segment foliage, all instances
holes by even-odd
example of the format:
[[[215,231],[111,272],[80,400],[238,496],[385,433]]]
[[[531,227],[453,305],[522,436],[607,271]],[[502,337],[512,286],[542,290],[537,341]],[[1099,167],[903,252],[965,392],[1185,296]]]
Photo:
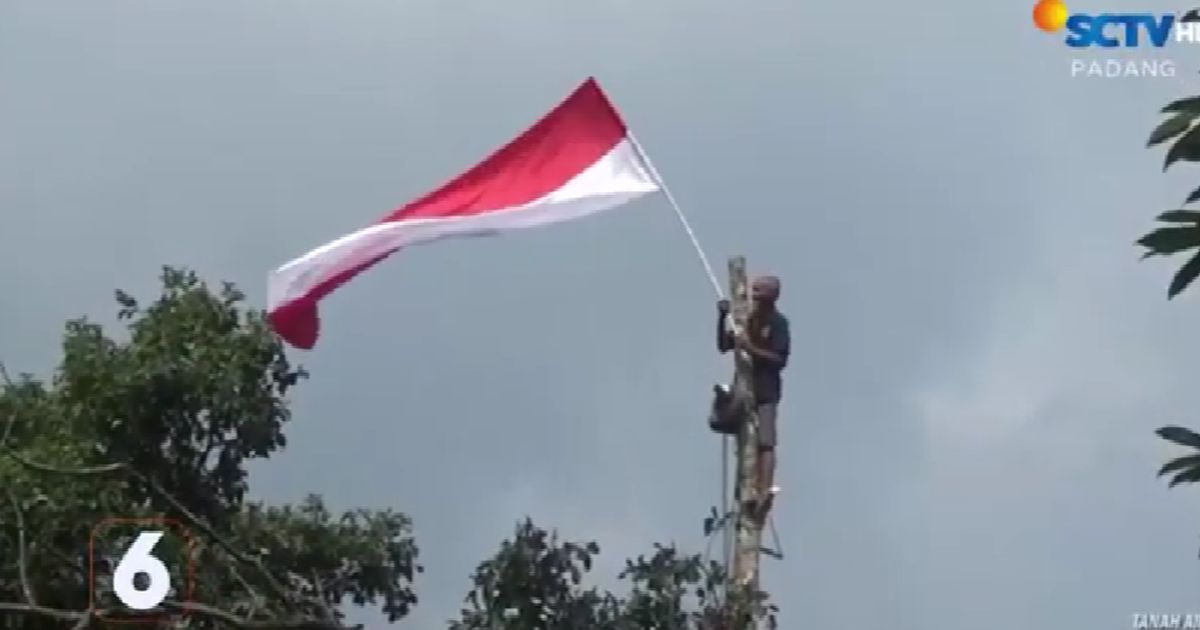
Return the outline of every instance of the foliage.
[[[584,575],[592,569],[593,556],[600,551],[596,542],[580,543],[559,541],[558,537],[536,527],[528,519],[517,527],[513,540],[503,542],[496,555],[478,565],[473,577],[474,587],[465,600],[471,607],[463,610],[461,621],[451,624],[452,630],[489,630],[493,628],[610,628],[617,617],[619,603],[609,594],[581,586]]]
[[[1200,274],[1200,211],[1189,209],[1174,209],[1162,213],[1156,218],[1163,225],[1143,236],[1137,243],[1145,249],[1144,258],[1190,252],[1190,256],[1176,272],[1168,288],[1168,298],[1173,298],[1189,286]],[[1200,162],[1200,125],[1196,125],[1200,117],[1200,96],[1178,100],[1164,107],[1162,113],[1169,115],[1151,134],[1147,145],[1154,146],[1173,140],[1164,161],[1164,171],[1179,162]],[[1196,188],[1184,201],[1184,206],[1200,201],[1200,188]]]
[[[580,628],[599,630],[715,630],[734,627],[723,622],[722,591],[726,576],[720,564],[697,555],[683,555],[673,546],[655,545],[653,554],[628,560],[618,579],[628,584],[629,592],[624,598],[583,583],[600,549],[596,542],[565,542],[527,519],[517,526],[513,539],[504,542],[494,556],[479,565],[473,577],[474,587],[467,596],[460,620],[451,623],[451,630],[574,630]],[[760,596],[753,604],[757,606],[756,614],[774,628],[776,608],[766,603]]]
[[[1173,476],[1168,487],[1173,487],[1181,483],[1192,483],[1200,481],[1200,435],[1188,429],[1174,426],[1159,428],[1156,433],[1164,439],[1197,451],[1196,453],[1178,457],[1163,465],[1158,474],[1160,477],[1174,472]]]
[[[297,506],[274,507],[247,501],[246,463],[271,456],[286,444],[282,429],[290,417],[284,396],[306,374],[292,367],[261,313],[242,309],[243,295],[229,284],[214,292],[192,273],[166,268],[161,298],[146,307],[118,290],[118,319],[127,325],[124,339],[110,337],[100,326],[82,319],[67,323],[61,362],[48,384],[27,376],[7,380],[0,392],[0,422],[5,438],[0,456],[0,486],[9,496],[0,505],[0,557],[23,559],[0,566],[0,615],[12,628],[35,628],[37,616],[69,620],[89,618],[88,545],[91,528],[110,516],[172,518],[193,534],[194,598],[213,610],[194,611],[191,628],[219,627],[217,620],[334,627],[340,623],[342,600],[377,605],[391,620],[402,618],[417,601],[410,584],[420,568],[408,518],[392,511],[356,510],[334,517],[314,495]],[[179,607],[180,592],[163,607]]]
[[[1177,271],[1168,288],[1168,299],[1173,298],[1189,286],[1200,274],[1200,211],[1192,209],[1177,209],[1164,212],[1158,216],[1157,221],[1167,224],[1143,236],[1137,243],[1147,249],[1144,258],[1192,251],[1191,256]],[[1153,146],[1175,139],[1165,157],[1164,171],[1177,162],[1200,162],[1200,99],[1199,95],[1171,102],[1161,112],[1170,116],[1151,133],[1148,145]],[[1168,487],[1200,481],[1200,435],[1186,428],[1166,425],[1155,432],[1163,439],[1193,449],[1195,453],[1174,458],[1160,468],[1158,476],[1172,475]],[[1200,187],[1190,193],[1184,202],[1184,206],[1200,201]]]
[[[1185,428],[1176,426],[1161,427],[1156,432],[1160,437],[1176,444],[1190,448],[1194,452],[1171,459],[1159,469],[1158,476],[1172,475],[1168,488],[1172,488],[1183,483],[1195,483],[1200,481],[1200,434]]]

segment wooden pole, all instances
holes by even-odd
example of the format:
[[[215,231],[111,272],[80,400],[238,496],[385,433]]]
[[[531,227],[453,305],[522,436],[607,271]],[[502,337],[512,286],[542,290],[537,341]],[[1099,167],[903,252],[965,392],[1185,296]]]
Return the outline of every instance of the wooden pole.
[[[735,355],[734,396],[744,414],[737,440],[735,507],[736,520],[734,555],[727,596],[732,630],[746,630],[756,628],[756,602],[759,589],[759,568],[762,528],[762,521],[758,512],[761,508],[758,484],[758,423],[750,358],[744,351],[736,350]],[[735,327],[740,331],[746,331],[751,308],[745,260],[742,256],[734,256],[728,262],[731,311]]]

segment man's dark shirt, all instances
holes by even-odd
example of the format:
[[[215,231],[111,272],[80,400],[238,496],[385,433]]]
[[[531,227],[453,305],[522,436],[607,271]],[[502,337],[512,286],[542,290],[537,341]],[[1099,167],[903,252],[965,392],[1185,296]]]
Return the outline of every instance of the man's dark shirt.
[[[773,352],[781,359],[777,362],[752,356],[755,400],[757,404],[768,404],[777,403],[781,400],[782,390],[781,372],[786,367],[790,350],[790,334],[788,319],[776,309],[764,318],[753,313],[748,321],[749,337],[755,346]],[[725,316],[720,316],[717,325],[717,347],[722,352],[726,352],[734,348],[734,337],[725,327]]]

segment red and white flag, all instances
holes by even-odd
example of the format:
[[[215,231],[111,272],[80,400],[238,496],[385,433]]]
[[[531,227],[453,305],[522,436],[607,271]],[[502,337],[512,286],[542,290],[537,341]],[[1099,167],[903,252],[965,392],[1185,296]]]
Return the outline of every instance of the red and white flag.
[[[401,248],[451,237],[489,235],[570,220],[607,210],[661,189],[661,185],[620,116],[594,79],[588,79],[560,104],[514,140],[444,186],[392,212],[375,223],[319,247],[273,271],[268,280],[268,316],[273,329],[291,345],[307,350],[315,345],[319,331],[318,302],[329,293]]]

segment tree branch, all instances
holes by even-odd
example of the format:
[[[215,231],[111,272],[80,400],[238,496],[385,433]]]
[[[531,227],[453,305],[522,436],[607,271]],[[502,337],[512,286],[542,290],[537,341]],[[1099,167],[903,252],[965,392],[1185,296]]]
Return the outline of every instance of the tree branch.
[[[0,449],[5,445],[15,425],[16,413],[10,413],[7,420],[3,433],[0,437]],[[13,384],[9,376],[3,363],[0,361],[0,381],[2,381],[6,389],[13,387]]]
[[[233,627],[248,630],[268,629],[273,630],[344,630],[348,628],[332,620],[327,622],[309,619],[272,620],[258,621],[240,617],[221,609],[199,603],[189,602],[164,601],[162,605],[163,609],[180,614],[193,614],[221,622]],[[355,626],[351,628],[361,628],[361,626]]]
[[[29,579],[28,572],[26,538],[26,530],[23,512],[11,488],[5,488],[8,500],[14,512],[17,528],[18,574],[24,596],[28,604],[36,606],[36,599]]]
[[[197,515],[192,512],[177,499],[163,488],[154,480],[126,467],[130,473],[149,486],[161,497],[169,503],[193,525],[199,529],[213,540],[235,559],[256,569],[262,574],[272,592],[286,603],[294,602],[293,594],[287,592],[263,564],[260,559],[252,558],[235,548],[233,544],[216,532],[214,528]]]
[[[258,609],[263,606],[264,599],[257,591],[242,575],[237,568],[236,563],[230,562],[227,566],[235,580],[245,589],[250,599],[250,604],[246,613],[248,618],[253,618]]]
[[[308,619],[253,620],[247,619],[215,607],[197,603],[168,600],[163,602],[161,606],[163,612],[179,615],[193,615],[220,622],[227,626],[243,630],[361,630],[362,626],[343,626],[335,621],[327,622]],[[106,616],[114,611],[100,610],[73,611],[56,609],[30,604],[8,603],[0,602],[0,612],[29,616],[40,616],[66,622],[76,622],[76,628],[86,628],[91,619]]]
[[[199,456],[197,460],[194,472],[198,475],[205,470],[212,452],[219,442],[219,435],[212,428],[211,422],[206,440],[206,445],[203,451]]]
[[[281,587],[259,562],[238,551],[233,545],[217,533],[211,526],[189,510],[177,499],[156,482],[121,462],[82,468],[62,468],[36,462],[29,459],[11,449],[4,449],[5,453],[23,465],[39,472],[72,476],[93,476],[125,471],[144,483],[173,507],[194,526],[204,532],[236,560],[257,568],[264,572],[276,594],[287,599]]]
[[[90,627],[94,614],[94,609],[90,608],[84,612],[77,623],[73,626],[72,630],[85,630]]]
[[[167,491],[157,482],[121,462],[90,467],[69,469],[52,466],[33,461],[9,448],[1,451],[28,468],[46,473],[73,476],[94,476],[124,471],[144,483],[169,504],[193,526],[204,533],[234,559],[256,569],[261,573],[272,593],[286,604],[291,604],[303,601],[314,605],[328,616],[333,617],[328,606],[324,601],[316,601],[306,597],[299,597],[285,589],[258,558],[253,558],[240,551],[228,540],[219,534],[210,524],[187,508],[184,504]]]
[[[40,616],[68,622],[82,619],[86,619],[90,612],[81,612],[53,609],[32,604],[12,603],[8,603],[0,602],[0,612],[17,614],[31,616]]]
[[[234,576],[251,595],[255,602],[243,618],[232,613],[215,607],[193,602],[184,603],[166,600],[161,606],[176,613],[195,614],[220,621],[233,627],[254,630],[276,629],[281,630],[352,630],[363,626],[340,626],[333,616],[325,623],[313,620],[299,619],[290,621],[262,620],[254,620],[257,609],[261,604],[261,598],[231,563],[229,567]],[[94,618],[105,615],[106,611],[91,609],[81,612],[60,610],[43,607],[31,602],[27,604],[14,604],[0,603],[0,612],[11,612],[20,614],[45,616],[64,621],[78,620],[72,630],[86,630]],[[85,572],[78,567],[74,567],[82,576],[86,576]],[[60,559],[68,560],[60,554],[57,554]]]
[[[3,434],[0,437],[0,448],[3,448],[7,442],[12,431],[15,425],[15,414],[9,414],[8,420],[7,420]]]
[[[315,599],[318,604],[318,608],[324,619],[331,621],[336,621],[336,615],[334,611],[328,603],[325,590],[320,576],[314,568],[311,572],[311,578],[315,593]]]
[[[79,468],[63,468],[34,461],[4,445],[15,423],[15,415],[10,415],[0,439],[0,455],[6,455],[29,469],[44,473],[69,476],[97,476],[125,472],[143,483],[175,509],[189,524],[202,532],[236,561],[254,568],[260,573],[270,590],[286,605],[306,603],[315,607],[324,620],[296,620],[284,623],[270,622],[255,622],[238,617],[232,613],[202,604],[164,602],[164,608],[174,607],[180,611],[201,614],[237,628],[276,628],[280,630],[319,630],[342,628],[328,604],[321,598],[314,599],[285,589],[261,561],[240,551],[227,539],[154,480],[122,462]],[[27,571],[24,518],[17,501],[10,488],[8,498],[16,513],[18,532],[18,553],[19,573],[27,604],[0,604],[0,611],[48,616],[65,621],[78,621],[78,628],[88,628],[92,617],[102,615],[102,611],[77,612],[51,609],[37,606]],[[256,607],[263,602],[239,573],[236,578],[248,589]],[[11,381],[0,363],[0,379],[11,387]],[[316,584],[318,595],[322,595],[321,586]]]
[[[80,468],[60,468],[32,461],[13,450],[5,448],[3,452],[25,466],[40,472],[63,475],[76,476],[92,476],[109,474],[128,468],[124,463],[107,464],[99,466]]]

